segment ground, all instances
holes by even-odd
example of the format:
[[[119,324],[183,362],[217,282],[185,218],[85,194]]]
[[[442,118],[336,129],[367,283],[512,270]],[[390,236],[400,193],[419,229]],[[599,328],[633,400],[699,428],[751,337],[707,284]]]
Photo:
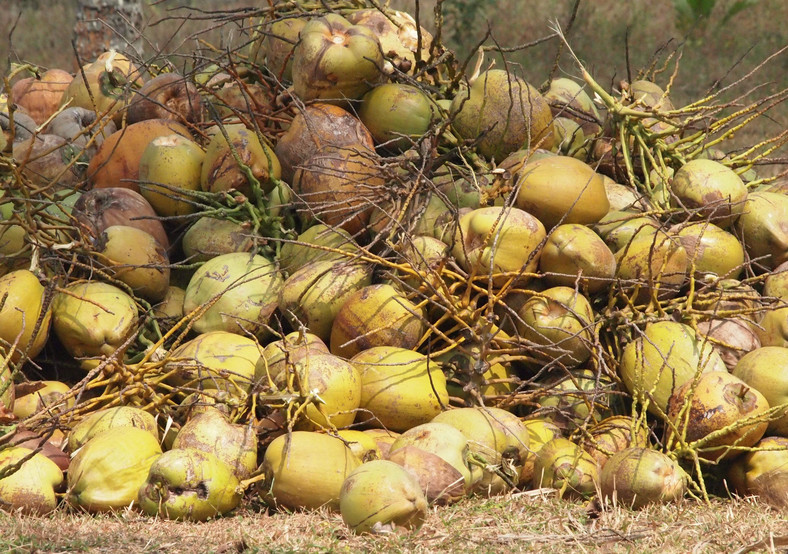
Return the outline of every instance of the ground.
[[[786,516],[751,498],[731,500],[715,499],[708,505],[689,499],[676,504],[649,507],[635,512],[617,506],[601,512],[583,502],[558,500],[546,491],[530,491],[491,499],[469,498],[453,506],[433,508],[424,526],[416,533],[375,536],[355,536],[343,523],[339,514],[324,512],[286,514],[246,508],[229,517],[199,524],[171,522],[151,519],[131,511],[110,515],[91,516],[63,511],[47,518],[0,514],[0,551],[35,552],[165,552],[169,554],[207,552],[365,552],[451,552],[472,551],[479,554],[502,552],[639,552],[694,552],[699,553],[742,552],[779,552],[788,548],[788,530]]]

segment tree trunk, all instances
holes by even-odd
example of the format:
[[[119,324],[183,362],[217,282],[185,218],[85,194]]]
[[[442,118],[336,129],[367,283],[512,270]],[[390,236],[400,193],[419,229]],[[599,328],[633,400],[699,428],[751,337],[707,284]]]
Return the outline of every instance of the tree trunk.
[[[82,64],[95,60],[101,53],[111,49],[138,57],[142,55],[142,45],[141,28],[143,21],[142,0],[78,0],[77,19],[74,29],[74,38],[79,59]]]

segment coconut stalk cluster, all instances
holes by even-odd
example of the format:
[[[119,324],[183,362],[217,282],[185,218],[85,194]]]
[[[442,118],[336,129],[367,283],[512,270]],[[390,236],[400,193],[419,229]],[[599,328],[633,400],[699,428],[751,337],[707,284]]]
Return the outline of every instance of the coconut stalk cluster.
[[[731,86],[682,108],[671,99],[673,57],[608,90],[594,80],[555,25],[552,39],[573,57],[578,77],[530,83],[514,64],[492,63],[507,52],[483,44],[473,60],[461,60],[440,41],[442,20],[415,21],[416,16],[360,1],[272,6],[252,15],[218,14],[216,24],[244,24],[247,42],[235,49],[198,55],[178,69],[166,58],[141,60],[108,51],[75,74],[17,66],[4,80],[0,168],[0,404],[5,425],[0,447],[0,496],[6,509],[37,513],[70,508],[102,513],[132,506],[148,515],[199,521],[229,513],[247,500],[286,510],[329,508],[358,533],[420,528],[429,506],[449,504],[470,494],[493,495],[528,488],[554,489],[560,496],[631,507],[718,494],[756,494],[778,506],[788,506],[788,192],[773,154],[788,135],[769,137],[745,150],[726,150],[734,133],[764,117],[788,92],[745,103],[730,101]]]

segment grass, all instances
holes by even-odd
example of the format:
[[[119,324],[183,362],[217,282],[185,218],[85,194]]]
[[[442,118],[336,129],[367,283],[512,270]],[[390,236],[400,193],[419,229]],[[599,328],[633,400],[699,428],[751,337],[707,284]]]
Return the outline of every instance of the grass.
[[[50,517],[0,515],[0,551],[39,552],[164,552],[173,553],[218,552],[369,552],[446,552],[473,551],[478,553],[519,552],[559,553],[568,551],[625,552],[763,552],[778,551],[788,546],[788,534],[784,517],[752,499],[716,500],[709,506],[686,500],[676,505],[651,506],[637,512],[616,507],[600,512],[580,502],[561,501],[544,494],[529,492],[490,499],[470,498],[452,506],[434,509],[418,533],[356,536],[349,531],[338,514],[323,511],[290,514],[261,512],[245,509],[230,517],[198,524],[154,520],[130,511],[109,515],[88,516],[63,510]]]

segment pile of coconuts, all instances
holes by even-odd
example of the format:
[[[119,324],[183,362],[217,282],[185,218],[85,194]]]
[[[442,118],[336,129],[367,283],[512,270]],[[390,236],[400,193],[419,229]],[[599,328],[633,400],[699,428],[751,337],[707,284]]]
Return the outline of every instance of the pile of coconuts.
[[[356,533],[420,528],[430,509],[472,495],[498,495],[529,488],[554,489],[560,497],[628,507],[729,494],[754,495],[779,508],[788,508],[788,187],[768,163],[786,137],[767,138],[748,150],[725,151],[733,133],[765,116],[774,102],[735,107],[717,93],[684,108],[673,105],[669,88],[652,70],[607,90],[575,59],[578,77],[531,84],[509,64],[498,68],[484,47],[475,62],[460,59],[440,42],[442,17],[429,24],[372,2],[326,2],[310,8],[279,2],[251,18],[246,44],[208,60],[203,52],[181,70],[165,59],[141,60],[110,50],[75,73],[19,65],[6,77],[2,103],[0,227],[0,504],[4,510],[43,514],[57,510],[112,511],[132,507],[153,517],[200,521],[227,514],[245,503],[289,510],[335,509]]]

